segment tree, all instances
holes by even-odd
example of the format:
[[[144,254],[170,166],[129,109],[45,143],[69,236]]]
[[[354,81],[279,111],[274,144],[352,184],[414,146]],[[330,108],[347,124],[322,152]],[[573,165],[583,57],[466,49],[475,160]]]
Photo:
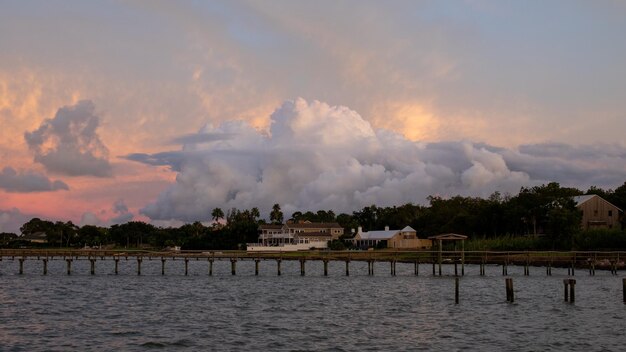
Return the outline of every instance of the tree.
[[[214,208],[211,214],[212,217],[215,223],[219,222],[219,218],[220,219],[224,218],[224,213],[222,209],[220,208]]]
[[[272,210],[270,214],[270,220],[272,224],[282,224],[283,220],[283,214],[282,212],[279,204],[274,204],[272,208]]]

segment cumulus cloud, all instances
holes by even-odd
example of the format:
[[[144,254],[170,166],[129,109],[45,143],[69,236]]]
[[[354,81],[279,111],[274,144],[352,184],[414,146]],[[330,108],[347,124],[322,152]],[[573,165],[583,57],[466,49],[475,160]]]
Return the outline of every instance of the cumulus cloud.
[[[191,221],[209,219],[212,208],[242,208],[259,207],[264,214],[268,213],[272,204],[279,203],[287,214],[296,210],[332,209],[336,211],[352,211],[368,205],[389,206],[408,202],[425,203],[429,195],[453,196],[457,195],[486,197],[495,191],[517,193],[521,187],[553,181],[583,187],[590,181],[599,181],[596,186],[619,185],[626,179],[626,159],[617,145],[610,160],[589,163],[586,156],[589,148],[572,149],[568,155],[555,155],[551,146],[534,145],[532,153],[525,153],[531,146],[509,149],[468,142],[449,142],[427,143],[413,142],[396,133],[385,130],[376,130],[356,112],[344,107],[299,99],[286,102],[272,114],[269,131],[259,131],[240,121],[229,121],[216,126],[208,125],[199,130],[199,135],[227,134],[235,137],[205,140],[187,139],[181,150],[154,154],[132,154],[128,159],[152,165],[168,165],[178,172],[176,182],[140,211],[153,220],[174,220]]]
[[[13,233],[20,234],[20,227],[29,220],[34,217],[33,215],[22,213],[19,209],[15,208],[0,210],[0,232],[8,232]]]
[[[31,132],[26,132],[24,137],[34,155],[34,160],[44,166],[49,171],[71,176],[81,176],[86,175],[100,177],[108,177],[113,174],[108,159],[108,149],[101,141],[96,131],[99,125],[99,118],[94,113],[95,105],[90,101],[79,101],[76,105],[62,107],[57,112],[54,118],[45,120],[38,129]]]
[[[109,220],[110,224],[121,224],[126,223],[133,220],[134,216],[129,210],[123,199],[118,199],[113,205],[113,211],[116,216]]]
[[[41,192],[63,190],[69,190],[68,185],[62,181],[58,180],[53,181],[44,175],[30,170],[23,170],[17,171],[11,167],[5,167],[0,173],[0,188],[8,192],[18,193]]]
[[[108,226],[126,223],[133,220],[134,216],[125,203],[123,199],[117,199],[112,206],[111,211],[113,215],[111,216],[109,212],[103,209],[97,214],[93,212],[86,212],[81,215],[80,226],[88,225],[103,226]]]

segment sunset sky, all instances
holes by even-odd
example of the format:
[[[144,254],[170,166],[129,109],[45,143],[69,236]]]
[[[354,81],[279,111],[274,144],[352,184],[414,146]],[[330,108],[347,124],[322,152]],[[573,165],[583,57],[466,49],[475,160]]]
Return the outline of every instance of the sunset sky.
[[[164,226],[193,221],[210,221],[211,208],[259,208],[266,218],[273,203],[279,203],[288,217],[294,211],[326,209],[347,213],[369,205],[426,204],[428,195],[486,197],[496,191],[515,194],[520,188],[554,181],[584,190],[592,185],[612,189],[626,182],[626,2],[616,1],[208,1],[0,1],[0,231],[17,232],[21,224],[33,217],[107,226],[136,219]]]

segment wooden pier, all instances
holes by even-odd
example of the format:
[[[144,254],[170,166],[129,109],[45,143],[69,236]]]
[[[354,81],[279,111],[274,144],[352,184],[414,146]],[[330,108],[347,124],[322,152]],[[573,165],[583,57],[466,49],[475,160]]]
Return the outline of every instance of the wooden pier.
[[[395,250],[365,251],[332,251],[264,252],[228,251],[158,251],[124,250],[2,249],[0,253],[0,269],[3,261],[11,260],[19,262],[19,274],[23,274],[24,261],[40,261],[42,266],[42,274],[47,276],[49,261],[61,260],[66,262],[67,275],[71,275],[73,261],[89,261],[90,274],[95,275],[98,261],[113,262],[114,273],[119,274],[119,260],[135,262],[137,276],[141,274],[143,260],[161,260],[161,274],[165,275],[166,262],[183,262],[184,274],[188,276],[188,264],[190,260],[207,261],[207,275],[213,275],[213,265],[215,261],[230,261],[231,275],[237,275],[237,261],[254,261],[254,272],[257,276],[262,262],[273,262],[278,276],[282,274],[281,261],[297,261],[300,265],[300,275],[306,276],[306,261],[319,261],[323,263],[323,273],[327,277],[329,264],[333,262],[345,262],[345,275],[350,276],[350,262],[367,262],[368,275],[374,275],[374,267],[387,263],[391,276],[396,276],[396,263],[406,263],[413,264],[415,276],[419,275],[419,265],[432,265],[432,276],[441,276],[444,272],[443,267],[449,267],[448,274],[452,269],[455,276],[466,275],[465,264],[477,264],[479,268],[478,276],[485,276],[485,265],[494,264],[502,266],[502,275],[506,277],[510,265],[523,266],[525,276],[531,275],[532,270],[539,274],[541,270],[530,269],[544,267],[546,276],[551,276],[553,267],[568,268],[568,275],[574,276],[577,269],[595,276],[596,270],[609,270],[613,275],[617,275],[618,270],[625,270],[626,252],[567,252],[547,251],[507,252],[485,251],[411,251]]]

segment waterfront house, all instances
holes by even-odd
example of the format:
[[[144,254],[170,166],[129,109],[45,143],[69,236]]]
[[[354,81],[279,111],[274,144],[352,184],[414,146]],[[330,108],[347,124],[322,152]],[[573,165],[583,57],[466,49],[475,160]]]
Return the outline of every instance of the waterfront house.
[[[386,226],[384,230],[364,232],[360,226],[353,240],[355,246],[359,248],[367,248],[384,246],[385,248],[408,249],[430,249],[432,246],[432,241],[428,239],[422,239],[418,238],[416,231],[409,226],[407,226],[401,230],[391,230]]]
[[[619,208],[597,195],[584,195],[582,196],[577,196],[573,198],[576,203],[577,208],[582,212],[581,228],[585,230],[603,228],[605,229],[620,228],[620,217],[623,216],[623,211]]]
[[[18,238],[18,239],[27,241],[31,243],[39,243],[39,244],[43,243],[47,243],[47,234],[44,232],[33,232],[35,233],[31,233],[25,234]]]
[[[259,243],[266,245],[274,245],[295,243],[324,242],[337,239],[344,234],[344,229],[337,223],[316,223],[308,221],[303,221],[297,223],[289,222],[282,225],[271,225],[263,224],[259,226]]]

